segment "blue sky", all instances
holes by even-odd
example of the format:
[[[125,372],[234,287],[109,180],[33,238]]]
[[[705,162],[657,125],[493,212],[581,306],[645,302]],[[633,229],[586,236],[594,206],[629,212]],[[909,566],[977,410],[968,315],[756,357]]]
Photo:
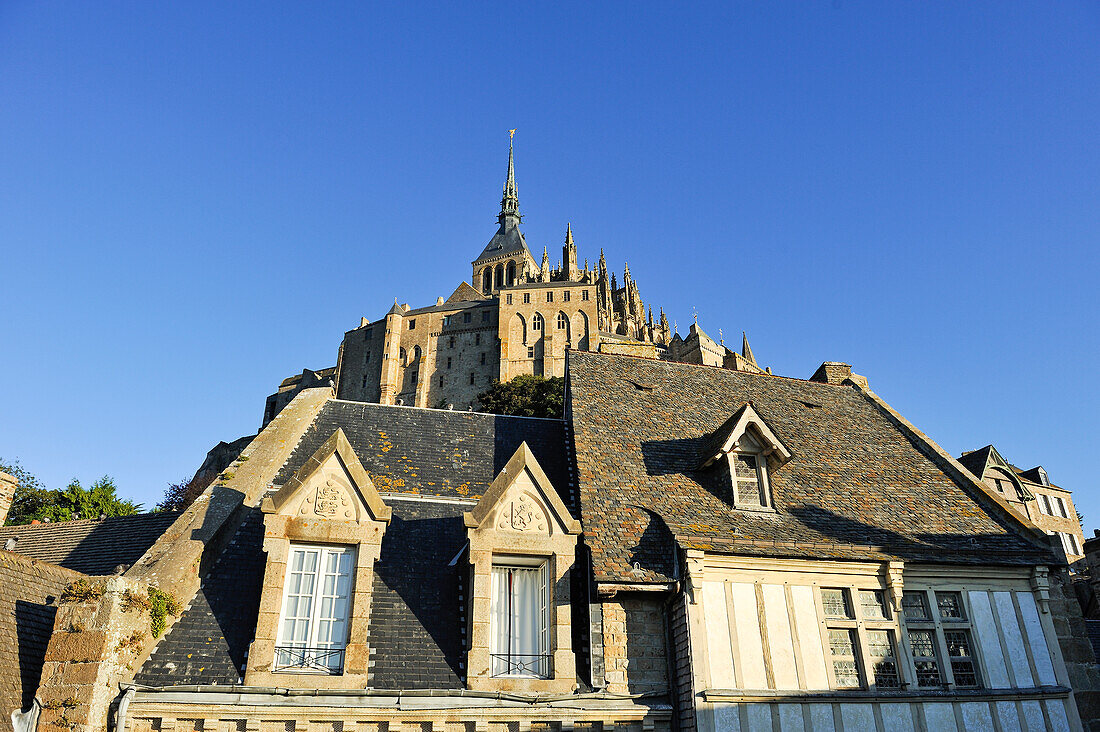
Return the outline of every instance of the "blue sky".
[[[0,402],[0,457],[19,460],[51,487],[110,474],[124,494],[153,505],[168,483],[191,475],[211,446],[257,429],[265,397],[290,373],[333,365],[343,331],[384,314],[395,298],[420,306],[452,291],[494,231],[510,128],[516,128],[517,178],[528,243],[556,254],[571,221],[582,258],[603,250],[617,270],[627,259],[646,301],[663,306],[684,333],[696,308],[702,328],[736,343],[746,329],[758,359],[784,375],[808,377],[823,360],[846,360],[889,402],[953,454],[993,443],[1018,466],[1045,465],[1053,481],[1073,489],[1089,535],[1100,519],[1092,451],[1097,411],[1100,186],[1100,6],[1089,2],[1039,3],[439,3],[365,4],[11,2],[0,4],[0,325],[4,385]]]

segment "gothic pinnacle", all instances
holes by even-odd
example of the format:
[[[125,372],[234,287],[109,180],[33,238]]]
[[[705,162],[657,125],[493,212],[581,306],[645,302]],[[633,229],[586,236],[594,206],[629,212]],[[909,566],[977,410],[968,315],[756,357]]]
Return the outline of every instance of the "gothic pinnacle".
[[[743,331],[742,357],[755,366],[757,363],[750,347],[745,331]]]

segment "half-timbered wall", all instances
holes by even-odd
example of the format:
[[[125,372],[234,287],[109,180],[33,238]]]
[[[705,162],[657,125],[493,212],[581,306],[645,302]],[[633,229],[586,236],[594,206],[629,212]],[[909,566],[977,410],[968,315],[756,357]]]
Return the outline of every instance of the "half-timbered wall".
[[[704,564],[706,569],[695,573],[689,610],[699,730],[705,731],[756,730],[901,731],[941,730],[1081,730],[1048,611],[1025,570],[960,573],[956,567],[942,572],[893,564],[770,561],[770,567],[751,564],[745,566]],[[937,593],[957,593],[965,619],[941,626],[947,630],[966,629],[980,688],[956,688],[941,633],[939,662],[946,682],[942,688],[919,687],[901,603],[902,591],[924,591],[933,603]],[[821,588],[844,588],[856,602],[848,627],[859,630],[854,655],[861,672],[858,688],[845,688],[833,667],[834,655],[829,639],[830,621],[823,608]],[[901,677],[899,689],[879,689],[874,685],[867,630],[890,630]],[[865,622],[858,601],[860,589],[881,591],[888,617]]]

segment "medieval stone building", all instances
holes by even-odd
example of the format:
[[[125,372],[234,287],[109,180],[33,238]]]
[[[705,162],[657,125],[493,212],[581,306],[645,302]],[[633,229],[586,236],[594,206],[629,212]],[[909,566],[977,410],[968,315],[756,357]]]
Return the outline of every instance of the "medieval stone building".
[[[642,356],[749,371],[760,371],[745,338],[741,353],[735,353],[693,325],[686,339],[672,332],[664,310],[646,306],[627,263],[620,281],[609,269],[602,249],[594,266],[580,259],[571,226],[567,224],[561,259],[553,268],[545,246],[540,263],[531,253],[523,233],[511,146],[496,233],[471,264],[471,282],[462,282],[448,298],[439,297],[434,305],[415,308],[396,302],[380,320],[361,319],[360,326],[345,333],[335,369],[306,370],[283,381],[277,392],[266,398],[264,426],[301,390],[332,380],[341,398],[385,404],[428,407],[477,408],[477,396],[495,381],[505,382],[518,375],[563,376],[566,349]]]

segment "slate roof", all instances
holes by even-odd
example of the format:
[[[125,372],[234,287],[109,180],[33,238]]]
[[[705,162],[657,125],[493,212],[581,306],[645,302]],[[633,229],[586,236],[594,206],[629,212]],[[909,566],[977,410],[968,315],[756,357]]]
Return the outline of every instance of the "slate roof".
[[[133,565],[179,516],[180,512],[160,512],[108,518],[101,520],[83,520],[0,527],[0,547],[9,537],[17,540],[14,552],[90,575],[108,575],[113,573],[118,565]]]
[[[471,508],[524,440],[568,504],[564,427],[563,421],[401,407],[331,400],[323,408],[274,481],[282,485],[338,427],[342,429],[370,477],[394,513],[385,532],[375,570],[368,635],[371,665],[369,685],[381,689],[462,689],[464,676],[465,580],[463,561],[450,565],[464,548],[467,536],[462,514]],[[266,555],[262,551],[262,514],[254,508],[190,605],[137,674],[136,683],[152,686],[191,684],[234,684],[243,674],[246,652],[254,632]]]
[[[560,490],[567,505],[572,505],[566,489],[569,483],[565,452],[564,421],[505,416],[471,412],[388,406],[370,403],[330,400],[323,408],[275,479],[276,486],[285,483],[337,428],[342,428],[350,444],[380,493],[392,492],[475,499],[480,498],[522,442],[526,441],[553,485]]]
[[[530,256],[523,234],[511,219],[506,219],[500,225],[497,231],[478,257],[473,263],[475,265],[507,255],[526,250]]]
[[[191,684],[236,684],[243,675],[247,651],[254,635],[266,558],[262,550],[263,532],[262,512],[252,507],[226,549],[202,582],[200,588],[179,619],[160,642],[135,676],[135,683],[151,686]]]
[[[673,544],[723,553],[765,556],[1015,564],[1050,561],[1050,553],[1025,537],[1023,528],[992,508],[993,499],[950,478],[939,464],[906,436],[877,404],[854,388],[694,365],[570,351],[567,368],[582,519],[597,581],[664,582],[674,577]],[[748,401],[793,454],[792,460],[771,474],[775,513],[733,510],[723,463],[698,471],[700,453],[712,432]]]

